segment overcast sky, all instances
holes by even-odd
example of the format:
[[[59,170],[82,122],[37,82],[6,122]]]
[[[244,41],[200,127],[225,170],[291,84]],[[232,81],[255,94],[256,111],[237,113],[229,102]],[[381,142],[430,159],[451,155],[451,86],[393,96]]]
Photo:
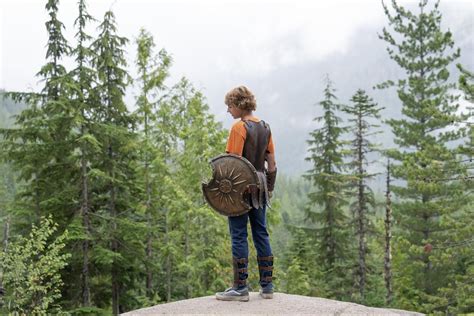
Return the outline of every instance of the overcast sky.
[[[133,41],[142,26],[154,36],[158,48],[164,47],[173,55],[174,65],[171,72],[174,78],[186,76],[209,97],[211,109],[228,127],[232,121],[225,117],[225,111],[222,107],[222,95],[227,91],[214,91],[215,83],[225,79],[232,86],[245,83],[247,78],[263,77],[275,69],[293,64],[319,60],[336,52],[344,52],[355,31],[366,25],[384,25],[385,19],[380,1],[374,0],[303,1],[229,0],[96,0],[87,2],[90,14],[99,20],[110,7],[116,15],[120,34],[131,39],[128,59],[133,62],[135,55]],[[0,5],[0,41],[1,45],[0,56],[0,86],[8,90],[33,89],[38,81],[34,76],[44,62],[46,35],[44,24],[48,17],[44,9],[45,0],[1,0]],[[73,43],[73,22],[77,14],[77,0],[61,0],[60,5],[60,18],[66,26],[66,36]],[[473,10],[473,1],[449,0],[450,7],[457,7],[460,13]],[[414,1],[401,1],[401,3],[414,3]]]
[[[133,76],[135,55],[135,40],[141,26],[153,35],[158,50],[164,48],[172,54],[174,62],[171,71],[170,85],[178,81],[184,75],[206,96],[211,110],[227,129],[234,122],[227,113],[223,100],[226,91],[237,85],[246,84],[255,92],[259,106],[256,114],[266,118],[283,133],[282,125],[295,130],[295,144],[286,144],[285,153],[289,162],[293,158],[291,150],[299,151],[298,158],[303,159],[308,131],[314,128],[312,121],[313,113],[307,112],[317,100],[319,88],[314,82],[321,80],[328,70],[336,79],[337,88],[344,93],[351,93],[353,82],[359,87],[367,88],[356,80],[359,75],[387,78],[385,72],[393,71],[395,66],[386,55],[383,44],[375,37],[387,23],[380,0],[327,0],[321,1],[271,0],[87,0],[89,13],[97,19],[102,20],[104,13],[111,8],[115,13],[120,35],[129,38],[128,52],[129,68]],[[38,90],[36,74],[45,61],[45,46],[47,38],[44,23],[48,18],[44,8],[46,0],[0,0],[0,87],[9,90]],[[469,66],[473,65],[474,1],[466,0],[442,0],[440,7],[444,21],[450,21],[447,27],[458,31],[454,35],[457,45],[468,47],[470,51],[463,51],[463,62]],[[71,45],[75,44],[73,22],[77,15],[77,0],[62,0],[59,7],[60,19],[66,26],[65,34]],[[375,61],[385,58],[382,63],[386,69],[373,69],[371,64],[360,63],[363,58],[371,58]],[[347,83],[344,76],[352,62],[369,68],[348,72]],[[406,0],[397,2],[407,6],[415,6],[419,1]],[[132,90],[127,97],[127,103],[133,106],[135,94]],[[278,106],[278,116],[269,111],[271,105]],[[87,31],[95,36],[96,23]],[[366,82],[368,88],[373,87],[374,82]],[[470,42],[461,44],[458,38]],[[337,60],[338,64],[327,66]],[[461,31],[465,35],[457,37]],[[293,150],[291,145],[299,147]]]

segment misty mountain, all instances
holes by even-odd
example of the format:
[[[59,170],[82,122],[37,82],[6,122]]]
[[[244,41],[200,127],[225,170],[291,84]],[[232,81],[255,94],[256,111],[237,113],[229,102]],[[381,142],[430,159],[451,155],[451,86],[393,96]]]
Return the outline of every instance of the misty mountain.
[[[364,89],[381,106],[386,107],[381,113],[383,119],[400,117],[401,104],[397,97],[395,89],[378,90],[373,87],[389,79],[394,80],[405,77],[403,71],[390,59],[386,50],[387,44],[377,37],[382,29],[371,26],[356,30],[352,39],[344,52],[330,55],[321,60],[297,63],[276,69],[266,74],[249,78],[245,84],[258,91],[257,100],[258,106],[256,114],[270,123],[276,145],[277,160],[280,172],[291,175],[297,175],[303,173],[311,167],[304,161],[307,151],[307,141],[309,132],[319,127],[313,118],[322,114],[318,101],[322,101],[325,75],[328,74],[334,85],[339,102],[346,104],[358,88]],[[455,62],[463,64],[467,69],[474,69],[472,30],[472,16],[465,16],[463,20],[454,15],[443,24],[451,25],[456,47],[461,47],[461,57]],[[388,125],[382,125],[383,134],[379,134],[375,140],[385,149],[393,145],[393,138]],[[226,77],[223,73],[223,79],[214,90],[227,91],[232,78]],[[456,82],[460,74],[454,64],[450,68],[450,80]],[[223,96],[216,96],[208,94],[210,102],[222,103]],[[383,164],[371,166],[376,170],[383,171]],[[288,45],[294,44],[289,40]]]
[[[15,121],[14,116],[20,113],[26,106],[25,104],[17,103],[8,98],[4,97],[4,90],[0,89],[0,128],[11,127]]]

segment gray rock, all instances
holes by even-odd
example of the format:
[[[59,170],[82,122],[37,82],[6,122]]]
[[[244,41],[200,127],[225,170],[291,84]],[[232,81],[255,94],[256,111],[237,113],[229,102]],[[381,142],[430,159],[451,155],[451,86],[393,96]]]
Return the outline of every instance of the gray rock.
[[[121,315],[133,316],[131,315],[187,315],[191,314],[218,315],[322,315],[424,315],[419,313],[401,310],[381,308],[374,308],[347,302],[343,302],[321,298],[279,293],[275,293],[273,299],[262,299],[257,292],[250,292],[250,302],[226,302],[216,300],[214,296],[209,296],[162,304],[129,312]]]

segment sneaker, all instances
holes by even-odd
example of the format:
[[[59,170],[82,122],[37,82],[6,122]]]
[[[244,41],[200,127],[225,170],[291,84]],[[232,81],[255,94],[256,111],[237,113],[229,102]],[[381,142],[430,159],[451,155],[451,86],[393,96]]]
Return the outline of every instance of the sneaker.
[[[262,298],[267,299],[272,299],[273,297],[273,286],[268,286],[264,288],[262,288],[260,289],[259,294]]]
[[[216,293],[216,298],[217,300],[228,301],[249,301],[249,296],[248,287],[246,286],[240,289],[235,287],[233,287],[229,288],[223,292],[220,292]]]

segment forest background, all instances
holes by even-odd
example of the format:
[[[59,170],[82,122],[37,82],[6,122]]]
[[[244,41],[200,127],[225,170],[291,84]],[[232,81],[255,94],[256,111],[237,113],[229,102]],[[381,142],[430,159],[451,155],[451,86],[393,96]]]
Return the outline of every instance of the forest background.
[[[391,306],[425,312],[452,314],[473,311],[472,168],[472,56],[473,7],[461,2],[444,7],[433,1],[382,4],[376,7],[385,19],[379,26],[361,26],[341,51],[302,63],[291,31],[275,54],[264,50],[252,65],[216,57],[214,65],[194,57],[190,73],[217,68],[218,85],[196,89],[191,80],[173,75],[173,65],[178,59],[159,44],[159,36],[139,28],[129,41],[120,35],[120,20],[109,10],[103,16],[91,17],[85,1],[75,2],[73,19],[61,20],[62,1],[46,1],[46,58],[38,69],[38,85],[14,91],[15,84],[5,84],[10,78],[10,63],[1,63],[5,88],[0,109],[2,134],[0,208],[3,235],[1,284],[5,290],[2,309],[9,312],[116,313],[164,302],[211,294],[230,283],[229,244],[226,219],[212,212],[204,203],[199,183],[209,175],[208,160],[223,151],[229,124],[222,101],[224,93],[233,86],[232,67],[239,68],[238,77],[257,93],[258,113],[271,124],[276,142],[279,176],[269,220],[276,263],[276,286],[283,292],[332,298],[377,306]],[[258,287],[256,266],[251,267],[251,286]],[[260,75],[248,75],[253,66]],[[202,53],[188,51],[200,58]],[[44,56],[44,50],[33,55]]]

